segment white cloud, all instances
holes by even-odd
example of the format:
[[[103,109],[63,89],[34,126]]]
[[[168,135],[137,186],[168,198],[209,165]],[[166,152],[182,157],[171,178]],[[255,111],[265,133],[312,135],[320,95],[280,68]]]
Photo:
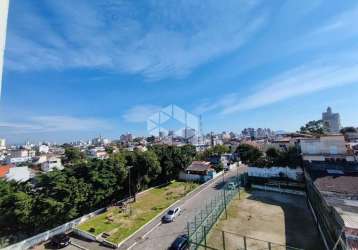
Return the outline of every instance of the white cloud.
[[[0,131],[3,133],[17,134],[22,133],[50,132],[71,131],[89,131],[98,129],[103,130],[107,130],[113,128],[112,124],[106,121],[94,118],[81,118],[69,116],[36,116],[28,119],[24,121],[0,121]]]
[[[327,21],[326,23],[315,31],[314,34],[318,34],[321,35],[325,33],[339,32],[342,35],[348,36],[357,35],[358,31],[356,24],[358,21],[358,5],[357,5],[353,8],[351,8],[342,13],[340,13]]]
[[[353,56],[355,51],[350,51],[350,53],[335,54],[310,63],[289,69],[272,77],[266,81],[260,82],[252,89],[244,93],[238,92],[234,92],[223,96],[216,100],[206,100],[199,104],[195,112],[199,114],[212,111],[225,115],[255,109],[266,106],[292,98],[317,92],[332,88],[340,87],[351,84],[358,84],[358,60]]]
[[[258,108],[291,98],[331,88],[349,84],[358,83],[358,63],[344,64],[330,64],[314,63],[312,64],[296,68],[288,71],[262,84],[262,87],[252,94],[243,98],[238,98],[236,102],[228,105],[221,105],[223,114],[227,114]]]
[[[146,122],[147,119],[152,115],[161,110],[161,108],[160,106],[150,105],[138,105],[131,108],[122,115],[123,119],[128,122],[138,123],[142,122]]]
[[[24,1],[13,4],[14,10],[21,15],[21,20],[15,20],[16,14],[12,17],[6,59],[8,69],[25,71],[30,70],[56,69],[96,67],[109,69],[122,72],[140,74],[151,80],[160,79],[167,77],[178,77],[189,73],[197,67],[213,59],[237,49],[247,42],[254,33],[265,24],[265,15],[256,9],[256,1],[241,1],[231,0],[223,4],[213,0],[195,3],[186,1],[147,1],[145,6],[136,5],[135,1],[107,1],[101,4],[88,1],[48,1],[44,3],[52,13],[51,22],[42,16],[34,6]]]

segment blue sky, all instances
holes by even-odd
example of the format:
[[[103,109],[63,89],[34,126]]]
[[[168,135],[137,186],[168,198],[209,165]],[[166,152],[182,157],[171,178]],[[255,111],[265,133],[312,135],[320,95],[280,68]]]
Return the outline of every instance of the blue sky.
[[[192,113],[202,115],[204,132],[230,130],[237,132],[246,127],[269,127],[273,129],[295,131],[308,120],[319,119],[323,110],[329,105],[341,114],[343,125],[358,125],[357,107],[358,103],[358,1],[328,1],[318,0],[296,1],[241,1],[237,0],[215,1],[128,1],[44,0],[40,1],[12,0],[10,5],[4,65],[3,87],[0,105],[0,136],[14,142],[47,140],[60,142],[93,137],[100,134],[114,138],[125,132],[147,135],[145,119],[150,115],[168,104],[175,104]]]

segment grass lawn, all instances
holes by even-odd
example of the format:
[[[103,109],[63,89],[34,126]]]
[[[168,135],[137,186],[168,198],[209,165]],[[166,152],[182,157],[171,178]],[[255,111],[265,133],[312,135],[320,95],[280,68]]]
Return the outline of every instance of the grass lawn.
[[[131,204],[132,208],[132,213],[131,217],[128,213],[121,213],[120,208],[111,208],[106,212],[89,220],[86,222],[78,226],[79,229],[89,232],[95,235],[98,235],[104,232],[110,234],[108,240],[114,243],[118,243],[130,235],[176,201],[183,197],[199,185],[194,183],[179,182],[175,181],[163,187],[152,189],[137,197],[137,202]]]

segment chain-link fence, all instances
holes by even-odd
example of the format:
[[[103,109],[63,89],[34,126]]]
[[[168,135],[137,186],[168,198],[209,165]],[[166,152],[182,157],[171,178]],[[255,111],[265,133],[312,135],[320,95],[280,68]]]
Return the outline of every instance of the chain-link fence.
[[[209,240],[204,240],[200,244],[192,243],[192,249],[205,250],[203,249],[216,250],[259,250],[257,249],[264,250],[300,250],[300,249],[281,244],[274,243],[245,236],[230,232],[220,230],[212,229],[209,236]]]
[[[226,209],[228,204],[233,198],[238,192],[239,194],[241,180],[243,177],[243,175],[238,175],[234,180],[226,183],[223,188],[218,194],[205,204],[205,205],[197,215],[195,216],[193,221],[188,222],[187,227],[187,232],[189,237],[190,247],[189,249],[197,249],[203,241],[206,246],[205,242],[207,238],[207,234],[216,222],[222,213],[225,212],[225,216],[227,216],[227,211]]]
[[[198,249],[203,250],[245,250],[249,249],[276,250],[298,250],[300,249],[285,245],[274,243],[245,236],[236,233],[219,230],[213,228],[213,227],[223,212],[227,219],[227,207],[231,200],[237,195],[240,197],[240,184],[246,183],[247,175],[241,173],[227,182],[219,193],[209,201],[207,201],[205,205],[195,217],[192,221],[188,222],[187,227],[187,232],[190,245],[189,250],[196,250]]]

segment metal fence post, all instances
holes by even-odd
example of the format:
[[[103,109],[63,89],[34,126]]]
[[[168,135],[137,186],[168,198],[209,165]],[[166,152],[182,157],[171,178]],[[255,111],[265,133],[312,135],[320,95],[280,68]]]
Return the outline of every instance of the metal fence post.
[[[223,250],[226,250],[225,239],[225,233],[226,232],[222,231],[222,235],[223,245]]]
[[[226,199],[225,186],[224,188],[224,204],[225,214],[226,220],[228,218],[227,213]]]
[[[204,242],[205,250],[207,249],[207,242],[206,237],[207,231],[206,233],[206,228],[207,227],[203,226],[204,240]]]
[[[203,221],[202,210],[200,210],[200,212],[201,224]]]
[[[190,248],[191,241],[190,232],[190,222],[187,222],[187,226],[188,240],[189,250]]]
[[[268,242],[268,249],[271,250],[271,242]]]
[[[247,250],[247,245],[246,238],[247,237],[243,236],[244,244],[244,250]]]
[[[194,221],[194,227],[196,231],[197,225],[196,220],[196,216],[195,214]]]

